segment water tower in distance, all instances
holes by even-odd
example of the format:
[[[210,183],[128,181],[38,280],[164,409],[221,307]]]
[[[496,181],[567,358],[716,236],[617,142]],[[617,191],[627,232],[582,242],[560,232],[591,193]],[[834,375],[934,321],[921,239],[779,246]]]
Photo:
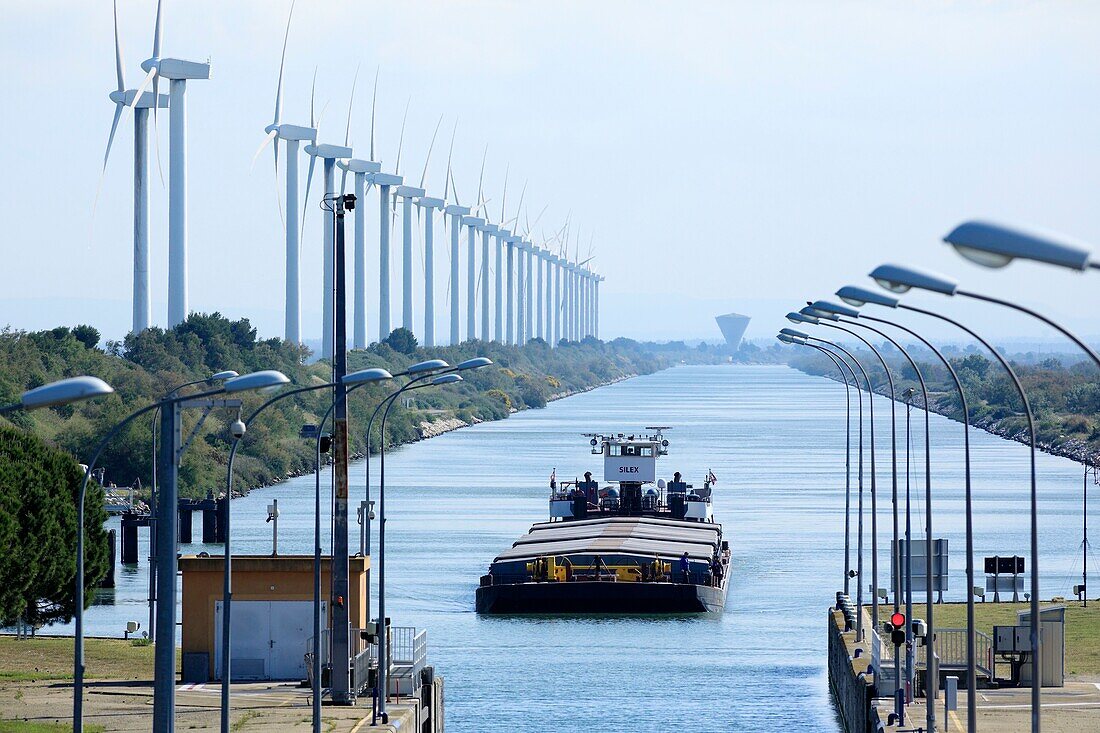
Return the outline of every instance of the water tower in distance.
[[[750,321],[750,317],[735,313],[728,313],[728,314],[716,316],[716,321],[731,350],[736,351],[745,332]]]

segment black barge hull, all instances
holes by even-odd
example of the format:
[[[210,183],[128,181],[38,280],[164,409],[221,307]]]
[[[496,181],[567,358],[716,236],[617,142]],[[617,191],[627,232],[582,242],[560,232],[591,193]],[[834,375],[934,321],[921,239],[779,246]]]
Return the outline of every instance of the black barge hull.
[[[573,581],[569,582],[534,582],[480,586],[476,594],[476,612],[483,614],[546,614],[569,613],[666,614],[695,613],[720,613],[724,608],[726,585],[718,586],[666,583]]]

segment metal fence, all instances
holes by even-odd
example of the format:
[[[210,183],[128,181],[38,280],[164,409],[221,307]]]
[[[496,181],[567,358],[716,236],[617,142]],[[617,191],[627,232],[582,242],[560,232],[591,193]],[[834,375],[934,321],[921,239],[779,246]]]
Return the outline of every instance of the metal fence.
[[[397,689],[415,690],[420,687],[421,672],[426,665],[427,649],[426,631],[419,631],[414,627],[390,627],[390,663],[391,677],[396,684]]]
[[[964,669],[967,665],[967,630],[963,628],[935,628],[935,652],[938,658],[937,664],[940,669]],[[975,667],[979,672],[992,677],[992,641],[991,636],[976,630],[976,652]],[[916,650],[916,663],[920,668],[925,666],[927,646],[919,646]]]

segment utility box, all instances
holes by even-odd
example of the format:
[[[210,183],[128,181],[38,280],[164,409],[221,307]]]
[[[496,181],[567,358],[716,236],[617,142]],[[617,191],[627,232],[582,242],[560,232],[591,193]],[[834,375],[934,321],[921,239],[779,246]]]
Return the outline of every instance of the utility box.
[[[1039,666],[1041,687],[1063,687],[1065,679],[1065,606],[1053,606],[1040,610],[1040,653]],[[1029,686],[1033,678],[1034,658],[1030,656],[1020,667],[1020,684]],[[1031,611],[1019,611],[1018,616],[1018,624],[1030,643],[1030,629]]]

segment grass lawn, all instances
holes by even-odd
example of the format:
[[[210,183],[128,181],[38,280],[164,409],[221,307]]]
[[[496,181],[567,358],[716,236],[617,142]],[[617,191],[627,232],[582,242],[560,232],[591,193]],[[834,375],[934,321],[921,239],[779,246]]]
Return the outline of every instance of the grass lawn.
[[[72,724],[29,722],[15,720],[0,720],[0,733],[72,733]],[[102,726],[84,723],[84,733],[100,733],[105,730]]]
[[[1042,602],[1041,609],[1052,605],[1063,605],[1067,606],[1065,635],[1066,657],[1066,674],[1073,675],[1100,676],[1100,601],[1092,601],[1086,609],[1077,601],[1068,600],[1058,604]],[[976,601],[975,606],[975,618],[977,630],[992,636],[993,625],[1016,625],[1018,611],[1031,609],[1029,603],[997,603]],[[966,603],[945,603],[934,605],[934,622],[938,628],[966,628]],[[926,618],[926,604],[914,604],[913,613],[916,618]],[[888,611],[884,614],[880,605],[880,616],[888,619]]]
[[[0,681],[72,680],[74,644],[72,637],[40,637],[29,639],[18,639],[13,636],[1,636],[0,641]],[[135,646],[132,641],[120,639],[85,639],[85,679],[151,680],[153,676],[154,650],[153,645]],[[4,728],[5,723],[0,722],[0,733],[24,728]]]

